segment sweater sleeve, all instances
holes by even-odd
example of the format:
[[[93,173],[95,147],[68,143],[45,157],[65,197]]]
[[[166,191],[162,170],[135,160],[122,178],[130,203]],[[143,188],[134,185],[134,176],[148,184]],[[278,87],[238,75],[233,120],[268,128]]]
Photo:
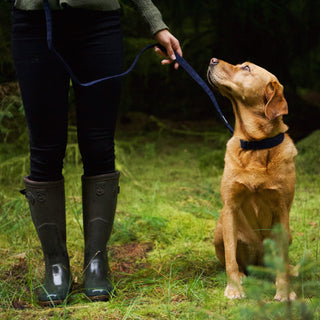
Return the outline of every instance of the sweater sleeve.
[[[164,22],[161,14],[157,7],[155,6],[151,0],[131,0],[136,6],[139,12],[149,25],[152,35],[156,34],[159,31],[165,29],[169,29],[167,25]]]

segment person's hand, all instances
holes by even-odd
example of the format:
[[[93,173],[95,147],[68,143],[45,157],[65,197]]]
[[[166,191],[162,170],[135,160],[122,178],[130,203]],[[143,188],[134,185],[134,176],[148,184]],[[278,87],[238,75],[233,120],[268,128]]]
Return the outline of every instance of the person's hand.
[[[170,64],[175,61],[176,58],[174,52],[175,50],[181,57],[182,55],[182,50],[179,42],[168,30],[164,29],[159,31],[154,35],[154,39],[166,49],[166,52],[162,51],[159,47],[155,47],[155,51],[163,57],[167,58],[163,60],[160,62],[165,65]],[[179,65],[180,64],[176,63],[174,65],[175,69],[178,69]]]

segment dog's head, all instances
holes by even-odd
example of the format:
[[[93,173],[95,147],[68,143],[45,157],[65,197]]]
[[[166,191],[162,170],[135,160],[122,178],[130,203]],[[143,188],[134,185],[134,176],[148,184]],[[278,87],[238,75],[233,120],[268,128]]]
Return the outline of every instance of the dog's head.
[[[251,111],[260,116],[265,116],[268,120],[272,120],[280,116],[288,113],[288,106],[283,94],[283,87],[275,76],[266,70],[252,63],[248,62],[236,65],[232,65],[224,61],[212,58],[210,62],[207,74],[208,81],[213,87],[217,88],[220,93],[230,99],[231,101],[251,109]]]

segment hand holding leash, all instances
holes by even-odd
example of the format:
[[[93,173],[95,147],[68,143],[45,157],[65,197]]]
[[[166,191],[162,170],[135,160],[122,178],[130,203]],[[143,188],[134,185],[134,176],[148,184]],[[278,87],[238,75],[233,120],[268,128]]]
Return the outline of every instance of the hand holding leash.
[[[164,29],[156,33],[154,37],[158,44],[159,43],[162,47],[162,48],[158,46],[155,47],[155,51],[161,56],[167,58],[160,62],[164,65],[173,63],[176,59],[175,51],[176,52],[181,56],[182,56],[182,50],[179,42],[168,30]],[[174,64],[174,69],[178,69],[179,65],[176,61]]]

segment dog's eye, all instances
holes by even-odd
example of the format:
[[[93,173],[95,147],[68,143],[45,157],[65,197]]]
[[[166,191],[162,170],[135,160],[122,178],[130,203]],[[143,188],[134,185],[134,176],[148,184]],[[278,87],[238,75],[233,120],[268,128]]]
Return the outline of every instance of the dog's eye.
[[[247,65],[243,66],[242,65],[241,69],[249,72],[251,71],[249,66]]]

